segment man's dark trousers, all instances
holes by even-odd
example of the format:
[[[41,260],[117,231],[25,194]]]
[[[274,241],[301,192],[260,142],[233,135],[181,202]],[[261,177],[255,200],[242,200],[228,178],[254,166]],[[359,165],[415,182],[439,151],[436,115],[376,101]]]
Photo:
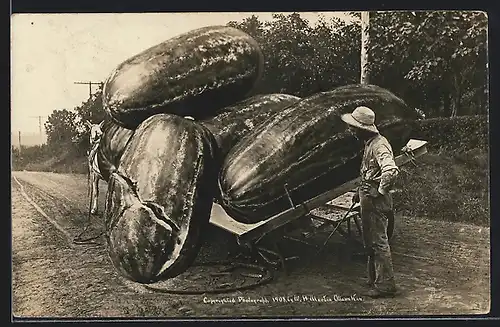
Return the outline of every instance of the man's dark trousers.
[[[369,183],[362,183],[359,190],[360,206],[360,213],[362,222],[363,234],[363,242],[368,255],[368,259],[367,266],[368,282],[381,292],[385,292],[392,293],[396,291],[391,252],[387,233],[388,219],[393,213],[393,208],[392,197],[390,194],[374,196],[376,188],[376,186]]]

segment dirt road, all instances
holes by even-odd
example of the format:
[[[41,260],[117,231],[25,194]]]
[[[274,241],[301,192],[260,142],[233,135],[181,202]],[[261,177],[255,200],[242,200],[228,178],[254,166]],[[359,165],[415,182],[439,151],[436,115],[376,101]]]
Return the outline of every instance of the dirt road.
[[[314,258],[313,249],[289,245],[300,256],[308,259],[295,262],[288,276],[280,272],[271,283],[251,290],[218,295],[172,295],[151,292],[118,276],[108,259],[104,241],[101,237],[96,245],[73,245],[72,240],[85,224],[88,207],[86,176],[31,172],[13,172],[12,185],[12,204],[13,314],[18,317],[164,317],[180,318],[193,317],[249,317],[308,316],[325,317],[330,316],[480,314],[490,311],[490,228],[397,216],[397,228],[392,247],[396,277],[403,292],[395,299],[374,300],[362,297],[365,263],[350,256],[348,246],[340,237],[332,240],[324,254]],[[224,257],[228,238],[221,231],[209,230],[210,234],[197,259]],[[194,267],[170,282],[174,284],[189,280],[193,283],[205,277]],[[102,231],[101,218],[95,217],[89,234],[97,234]],[[107,183],[101,181],[100,211],[102,211]],[[286,297],[287,302],[278,302],[275,297]]]

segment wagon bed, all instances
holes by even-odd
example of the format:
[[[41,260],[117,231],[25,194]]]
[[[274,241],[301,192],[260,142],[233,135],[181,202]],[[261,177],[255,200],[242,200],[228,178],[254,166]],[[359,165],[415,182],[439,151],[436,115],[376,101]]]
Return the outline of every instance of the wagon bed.
[[[354,225],[358,233],[362,233],[359,218],[359,203],[351,207],[351,201],[354,190],[361,179],[358,177],[313,198],[303,203],[295,204],[288,209],[274,216],[262,221],[252,224],[241,223],[229,216],[222,206],[216,203],[213,204],[210,221],[211,224],[235,236],[238,245],[242,248],[268,263],[275,265],[281,265],[284,269],[287,258],[282,257],[279,245],[282,239],[286,239],[308,243],[304,240],[316,233],[308,232],[300,239],[287,235],[286,226],[298,219],[306,217],[310,219],[311,225],[318,231],[334,224],[334,230],[350,238],[354,235],[350,226]],[[427,153],[427,141],[411,139],[395,159],[397,165],[402,166],[412,162],[417,158]],[[262,240],[272,238],[272,249],[261,246]],[[390,229],[387,233],[391,235],[394,224],[390,222]],[[328,214],[321,213],[321,208],[328,208]],[[345,231],[341,226],[344,222],[347,226]],[[269,255],[274,256],[274,260],[269,258]]]

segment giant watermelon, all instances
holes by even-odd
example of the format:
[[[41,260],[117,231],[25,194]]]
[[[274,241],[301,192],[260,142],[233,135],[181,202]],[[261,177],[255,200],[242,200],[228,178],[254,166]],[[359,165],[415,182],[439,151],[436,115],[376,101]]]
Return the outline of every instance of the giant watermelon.
[[[103,134],[102,134],[97,153],[97,159],[100,171],[105,181],[108,181],[110,175],[118,166],[122,155],[129,141],[134,133],[134,131],[120,126],[116,124],[110,119],[106,119],[102,127]]]
[[[416,112],[408,107],[402,100],[387,90],[371,85],[350,85],[330,91],[316,94],[288,107],[245,136],[231,151],[226,158],[219,177],[219,185],[223,206],[233,218],[244,223],[256,223],[291,208],[284,188],[286,183],[292,199],[296,204],[306,201],[316,196],[358,176],[362,146],[348,131],[346,125],[340,118],[341,114],[351,112],[358,106],[363,105],[372,108],[376,114],[376,123],[381,133],[389,139],[396,153],[409,139],[411,122],[417,118]]]
[[[216,173],[213,163],[216,147],[215,141],[206,128],[192,121],[174,115],[158,114],[147,119],[136,130],[123,154],[117,171],[111,174],[106,201],[105,218],[109,255],[114,266],[123,276],[137,282],[148,283],[175,276],[185,271],[196,257],[200,244],[200,234],[207,225],[210,218],[212,198],[216,184]]]
[[[300,100],[300,98],[292,95],[284,94],[267,94],[263,95],[256,95],[246,99],[234,105],[223,108],[215,117],[200,122],[208,128],[213,134],[219,146],[221,158],[224,158],[229,152],[233,146],[237,144],[239,140],[259,125],[284,108]]]
[[[168,40],[144,51],[121,63],[111,74],[105,82],[103,93],[103,105],[108,114],[121,126],[133,129],[146,118],[158,113],[169,113],[184,116],[192,116],[198,120],[210,117],[220,108],[242,101],[252,89],[262,74],[264,59],[259,46],[253,38],[240,30],[225,26],[210,26],[191,31]]]

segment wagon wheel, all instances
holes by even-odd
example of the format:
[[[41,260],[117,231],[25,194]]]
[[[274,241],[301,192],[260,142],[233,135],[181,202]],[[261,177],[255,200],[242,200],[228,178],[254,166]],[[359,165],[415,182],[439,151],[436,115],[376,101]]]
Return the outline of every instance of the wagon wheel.
[[[270,251],[265,248],[258,246],[258,241],[254,242],[244,241],[239,238],[236,238],[236,242],[238,247],[239,255],[258,263],[262,263],[267,266],[275,267],[279,266],[281,262],[279,254],[274,252],[275,251]]]

